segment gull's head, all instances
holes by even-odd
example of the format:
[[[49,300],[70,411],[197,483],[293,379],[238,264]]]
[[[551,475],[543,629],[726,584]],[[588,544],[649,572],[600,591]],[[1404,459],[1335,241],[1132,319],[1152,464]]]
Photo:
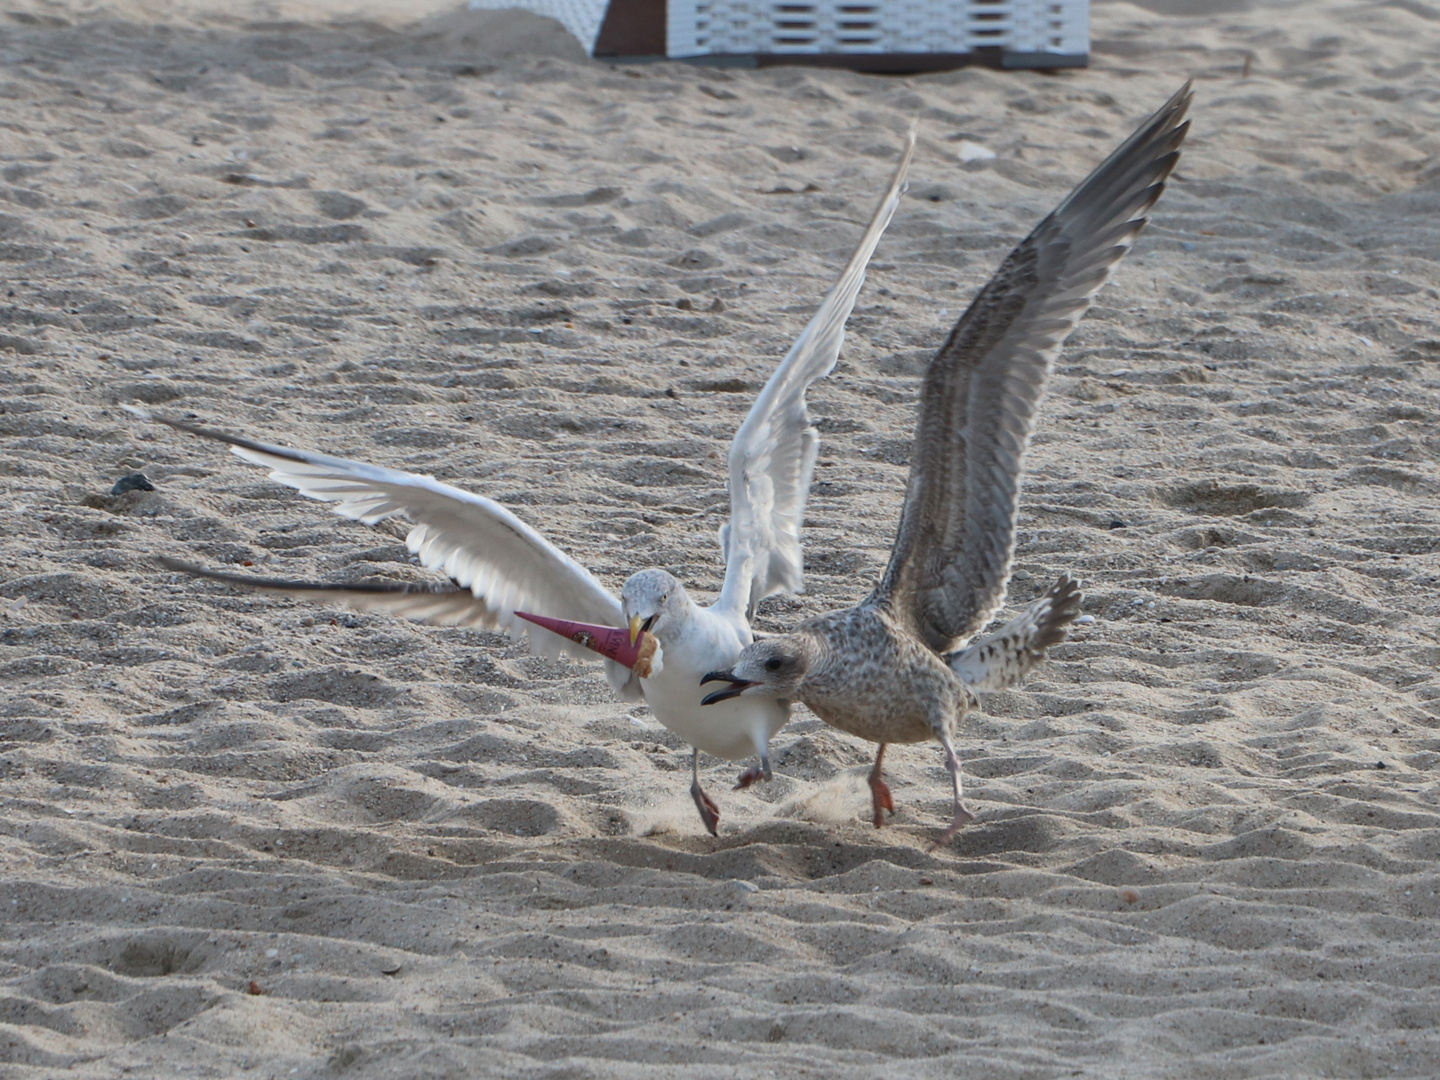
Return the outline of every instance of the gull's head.
[[[812,666],[814,653],[808,646],[808,639],[793,634],[758,640],[745,647],[729,670],[709,672],[702,680],[702,685],[713,682],[729,683],[702,698],[702,705],[708,705],[740,696],[766,696],[790,701],[798,699],[801,686]]]
[[[651,632],[664,644],[667,630],[679,623],[686,609],[688,599],[682,586],[672,574],[660,569],[648,569],[632,575],[625,583],[621,591],[622,612],[630,632],[632,644],[642,632]]]

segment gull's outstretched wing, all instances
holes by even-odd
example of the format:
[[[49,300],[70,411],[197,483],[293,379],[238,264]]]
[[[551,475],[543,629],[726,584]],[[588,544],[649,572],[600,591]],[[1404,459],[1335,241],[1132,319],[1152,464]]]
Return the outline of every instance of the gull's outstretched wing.
[[[809,421],[805,394],[811,383],[833,371],[843,341],[844,328],[865,278],[866,267],[899,202],[916,141],[912,129],[891,182],[847,267],[761,392],[736,435],[729,454],[730,521],[720,532],[727,573],[716,610],[748,619],[761,599],[782,591],[799,592],[803,582],[800,531],[819,444],[818,432]]]
[[[1031,603],[1021,614],[991,633],[944,659],[969,690],[977,694],[990,693],[1015,685],[1033,668],[1044,660],[1047,648],[1065,640],[1070,625],[1078,617],[1082,598],[1078,581],[1064,574],[1045,594]]]
[[[1181,122],[1192,98],[1188,83],[1062,202],[1009,256],[967,310],[929,366],[924,383],[906,498],[889,566],[872,599],[908,621],[937,652],[947,652],[988,624],[1003,603],[1014,546],[1021,466],[1048,371],[1063,342],[1140,231],[1176,160],[1189,123]]]
[[[271,477],[314,499],[330,502],[337,513],[369,524],[400,514],[415,522],[407,537],[407,546],[425,566],[442,572],[469,593],[468,612],[462,609],[463,598],[444,591],[445,585],[438,582],[432,594],[412,591],[381,601],[382,594],[363,590],[353,597],[321,586],[304,586],[362,607],[384,607],[413,618],[427,617],[413,612],[430,611],[443,623],[503,628],[516,637],[524,635],[535,652],[552,657],[563,651],[579,659],[593,659],[593,653],[514,616],[516,609],[542,611],[555,617],[614,626],[622,625],[621,603],[590,573],[498,503],[426,477],[339,458],[265,444],[157,416],[129,406],[135,414],[193,434],[227,443],[239,457],[271,469]],[[639,684],[631,672],[607,659],[605,674],[617,692],[630,699],[640,698]]]

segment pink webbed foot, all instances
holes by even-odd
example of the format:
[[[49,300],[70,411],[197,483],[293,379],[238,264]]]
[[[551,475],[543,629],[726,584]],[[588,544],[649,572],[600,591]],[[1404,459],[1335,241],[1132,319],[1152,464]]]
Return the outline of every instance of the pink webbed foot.
[[[883,827],[884,821],[883,812],[895,813],[895,805],[892,793],[888,785],[884,781],[878,780],[871,784],[872,798],[873,824],[878,829]]]
[[[965,805],[962,799],[962,787],[960,774],[961,764],[947,733],[942,729],[939,735],[946,757],[946,766],[952,780],[954,813],[951,825],[947,829],[928,849],[932,851],[949,842],[963,826],[975,820],[975,816]]]
[[[738,778],[734,790],[740,790],[748,788],[758,781],[763,780],[770,780],[772,776],[768,755],[762,753],[759,764],[742,772]]]
[[[699,752],[696,748],[692,753],[692,783],[690,792],[703,823],[712,836],[718,836],[718,822],[720,814],[718,807],[700,785],[698,774],[698,758]]]
[[[943,834],[927,849],[932,851],[948,843],[958,832],[965,825],[975,820],[975,815],[962,804],[956,806],[956,808],[952,822]]]
[[[718,836],[718,823],[720,814],[717,806],[707,793],[697,784],[692,786],[691,793],[703,823],[712,836]]]
[[[748,769],[740,774],[734,787],[734,790],[742,790],[765,778],[765,773],[759,766],[755,766]]]
[[[868,776],[868,781],[872,795],[872,818],[875,829],[883,828],[884,820],[884,812],[895,813],[895,804],[891,790],[882,778],[882,762],[886,746],[882,742],[879,746],[874,766]]]

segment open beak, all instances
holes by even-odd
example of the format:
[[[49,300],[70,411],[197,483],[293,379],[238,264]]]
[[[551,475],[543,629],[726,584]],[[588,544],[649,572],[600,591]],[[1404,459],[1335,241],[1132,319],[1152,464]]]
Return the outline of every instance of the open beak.
[[[652,615],[647,620],[638,615],[631,618],[628,624],[631,644],[634,645],[642,632],[649,632],[659,615]]]
[[[730,670],[709,672],[701,679],[701,685],[717,681],[726,682],[730,684],[727,688],[716,691],[704,697],[701,702],[702,706],[714,704],[740,695],[743,691],[756,684],[752,681],[736,678]]]

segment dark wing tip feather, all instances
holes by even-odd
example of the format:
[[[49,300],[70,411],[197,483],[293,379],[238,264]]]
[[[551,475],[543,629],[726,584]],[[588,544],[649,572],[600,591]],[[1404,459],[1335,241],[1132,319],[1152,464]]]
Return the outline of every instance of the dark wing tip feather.
[[[235,574],[212,570],[166,556],[158,556],[157,561],[168,570],[219,582],[243,587],[279,591],[291,591],[410,595],[415,596],[445,596],[462,593],[470,594],[468,590],[453,582],[422,582],[416,583],[394,582],[320,583]]]
[[[152,413],[147,415],[148,419],[184,432],[244,449],[301,463],[307,463],[307,457],[282,447],[261,443],[238,436]]]
[[[1184,117],[1193,99],[1192,84],[1188,81],[1181,89],[1105,159],[1065,200],[1053,215],[1058,219],[1077,214],[1083,217],[1089,204],[1096,203],[1114,212],[1116,206],[1114,192],[1143,183],[1147,189],[1132,211],[1132,215],[1142,215],[1150,209],[1163,191],[1165,182],[1179,158],[1179,149],[1189,131],[1190,123]]]

